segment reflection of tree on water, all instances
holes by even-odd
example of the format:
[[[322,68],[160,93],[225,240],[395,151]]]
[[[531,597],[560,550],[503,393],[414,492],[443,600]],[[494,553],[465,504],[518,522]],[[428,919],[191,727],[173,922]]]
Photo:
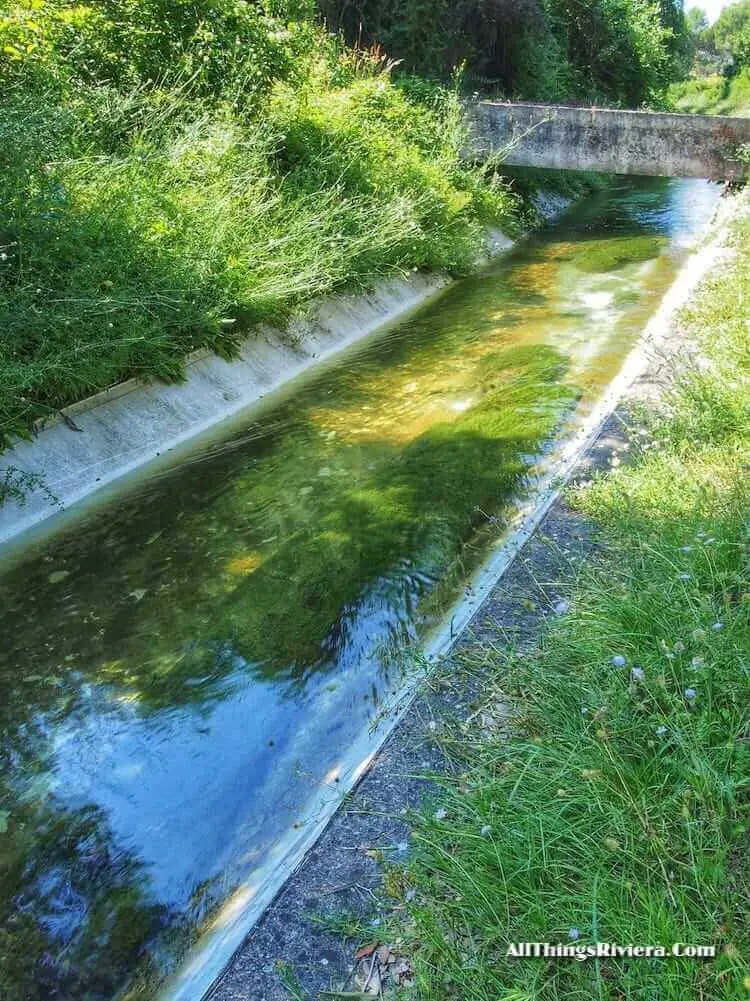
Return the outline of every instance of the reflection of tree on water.
[[[112,843],[104,816],[92,806],[72,811],[50,797],[42,803],[15,803],[5,834],[0,839],[0,958],[0,996],[5,1001],[49,1001],[53,999],[110,998],[139,965],[149,966],[143,947],[167,921],[167,912],[148,901],[145,878],[138,861]],[[3,790],[3,801],[8,802],[7,790]]]
[[[25,663],[31,677],[75,672],[133,693],[142,709],[181,704],[204,705],[220,695],[220,683],[239,655],[270,677],[284,671],[298,677],[331,648],[325,641],[342,610],[358,599],[367,585],[407,559],[420,571],[437,575],[471,530],[476,507],[491,508],[517,484],[532,456],[551,432],[571,391],[558,387],[564,363],[548,348],[487,353],[475,368],[478,403],[449,423],[438,423],[406,445],[375,440],[332,449],[316,428],[299,422],[296,434],[282,438],[268,457],[255,459],[233,475],[232,487],[215,500],[210,512],[189,510],[176,524],[158,516],[151,524],[159,531],[160,558],[154,566],[149,544],[116,551],[118,574],[106,574],[96,556],[57,585],[48,585],[42,575],[57,564],[68,565],[63,547],[53,563],[44,565],[30,589],[46,602],[5,655],[7,665]],[[10,595],[5,621],[24,615],[23,588]],[[45,684],[33,684],[17,694],[25,702],[32,695],[45,703]],[[330,476],[318,476],[329,465]]]
[[[469,532],[478,507],[488,507],[517,483],[541,440],[550,433],[571,393],[557,386],[564,366],[554,351],[536,350],[533,358],[516,350],[485,357],[480,370],[482,401],[452,424],[437,425],[402,449],[377,442],[361,446],[354,465],[368,475],[325,483],[311,508],[294,510],[296,494],[279,507],[281,518],[298,526],[277,542],[269,558],[227,585],[217,573],[200,574],[201,549],[182,572],[184,583],[168,606],[135,601],[136,612],[109,609],[106,585],[99,596],[73,579],[63,607],[86,605],[93,628],[82,636],[72,631],[51,632],[53,649],[28,646],[14,655],[31,668],[25,679],[11,679],[10,662],[4,673],[11,698],[3,712],[12,772],[28,783],[35,770],[44,770],[47,751],[43,732],[34,747],[28,738],[33,716],[45,711],[45,728],[85,711],[86,675],[138,691],[140,708],[192,700],[206,711],[241,652],[267,662],[261,669],[273,674],[282,666],[301,681],[310,662],[335,662],[335,653],[350,641],[361,603],[367,601],[367,582],[383,581],[377,599],[409,605],[409,589],[423,594]],[[36,805],[17,803],[7,794],[12,820],[2,847],[8,858],[3,894],[5,948],[9,954],[3,1000],[108,995],[133,970],[149,937],[167,920],[167,914],[147,902],[145,877],[137,862],[111,844],[104,816],[91,807],[75,812],[49,798]],[[251,468],[227,501],[245,503],[255,484],[267,489],[263,471]],[[143,574],[142,553],[132,552],[124,575]],[[68,684],[31,671],[67,670]],[[204,630],[209,636],[187,642],[173,654],[180,638]],[[184,523],[188,536],[200,530],[200,515]],[[118,660],[96,661],[108,648],[117,650]],[[322,457],[311,447],[307,461],[315,466]],[[233,512],[222,508],[219,520],[231,524]]]

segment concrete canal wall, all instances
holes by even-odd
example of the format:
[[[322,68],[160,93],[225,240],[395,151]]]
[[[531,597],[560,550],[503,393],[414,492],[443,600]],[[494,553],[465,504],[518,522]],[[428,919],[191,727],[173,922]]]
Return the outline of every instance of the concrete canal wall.
[[[744,177],[747,167],[738,157],[739,148],[750,143],[750,119],[726,117],[573,107],[522,103],[477,102],[468,111],[471,136],[471,152],[482,157],[502,150],[504,162],[509,165],[661,176],[695,177],[732,180]]]

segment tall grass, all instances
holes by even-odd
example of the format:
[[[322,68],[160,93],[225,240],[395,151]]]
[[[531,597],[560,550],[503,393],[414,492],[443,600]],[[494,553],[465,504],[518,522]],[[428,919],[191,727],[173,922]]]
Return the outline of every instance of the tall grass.
[[[421,269],[466,273],[482,251],[485,223],[512,223],[515,200],[505,185],[487,171],[462,163],[459,102],[452,92],[425,84],[419,95],[393,83],[377,59],[353,61],[334,50],[316,61],[301,89],[277,81],[261,113],[238,110],[235,102],[203,98],[189,79],[166,90],[146,84],[125,90],[103,85],[77,87],[62,107],[50,91],[11,90],[0,109],[0,286],[0,442],[25,431],[35,419],[128,376],[180,379],[186,354],[201,346],[231,356],[240,338],[261,322],[280,323],[312,298],[341,289],[368,287],[380,277]]]
[[[750,115],[750,73],[745,68],[732,77],[715,74],[705,77],[694,77],[672,84],[668,89],[666,95],[666,103],[676,111],[684,113],[737,116],[744,117]]]
[[[417,821],[410,879],[416,892],[407,929],[417,981],[403,997],[481,1001],[586,998],[712,1000],[746,997],[750,964],[748,933],[748,686],[750,671],[750,581],[748,576],[750,416],[750,199],[744,196],[744,219],[735,225],[736,261],[705,285],[684,318],[687,336],[695,341],[704,361],[677,378],[661,411],[645,418],[650,437],[632,464],[607,473],[573,495],[573,503],[601,527],[601,557],[579,573],[570,610],[530,653],[514,654],[486,647],[469,654],[463,668],[481,673],[490,704],[509,699],[515,711],[510,735],[461,735],[461,779],[446,781],[435,805]],[[716,959],[521,959],[505,956],[508,943],[537,941],[584,946],[595,941],[673,946],[677,942],[717,946]]]

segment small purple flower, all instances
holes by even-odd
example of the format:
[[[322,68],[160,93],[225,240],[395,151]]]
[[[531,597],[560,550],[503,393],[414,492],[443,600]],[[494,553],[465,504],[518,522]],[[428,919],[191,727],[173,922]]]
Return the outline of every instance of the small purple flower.
[[[713,631],[721,631],[724,627],[723,623],[719,621],[717,621],[711,627]]]
[[[480,833],[482,837],[488,837],[492,831],[492,827],[489,825],[484,825],[481,829]]]
[[[631,679],[635,682],[639,682],[644,681],[645,677],[644,670],[639,667],[633,667],[631,670]]]
[[[691,577],[690,573],[684,572],[683,572],[678,575],[678,578],[682,581],[690,581]]]
[[[574,941],[580,940],[581,934],[579,929],[575,927],[571,927],[568,931],[568,938]]]
[[[627,662],[627,658],[623,655],[616,655],[611,658],[611,662],[613,666],[620,668],[626,666]]]
[[[697,692],[694,688],[690,687],[684,690],[684,694],[685,698],[690,701],[694,701],[697,697]]]
[[[668,727],[664,725],[659,725],[661,726],[657,727],[655,732],[657,736],[662,736],[668,732]]]

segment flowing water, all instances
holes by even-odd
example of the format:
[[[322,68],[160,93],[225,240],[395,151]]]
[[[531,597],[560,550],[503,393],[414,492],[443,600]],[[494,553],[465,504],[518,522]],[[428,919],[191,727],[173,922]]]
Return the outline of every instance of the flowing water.
[[[158,982],[215,908],[268,859],[324,781],[330,781],[342,752],[376,715],[381,694],[398,682],[403,650],[422,639],[501,531],[510,502],[533,482],[535,463],[587,413],[617,371],[713,210],[720,190],[704,181],[626,180],[587,200],[475,277],[457,284],[422,311],[238,419],[170,467],[157,468],[107,504],[91,507],[55,535],[27,549],[0,577],[2,724],[0,795],[0,996],[6,1001],[111,998],[125,984]]]

